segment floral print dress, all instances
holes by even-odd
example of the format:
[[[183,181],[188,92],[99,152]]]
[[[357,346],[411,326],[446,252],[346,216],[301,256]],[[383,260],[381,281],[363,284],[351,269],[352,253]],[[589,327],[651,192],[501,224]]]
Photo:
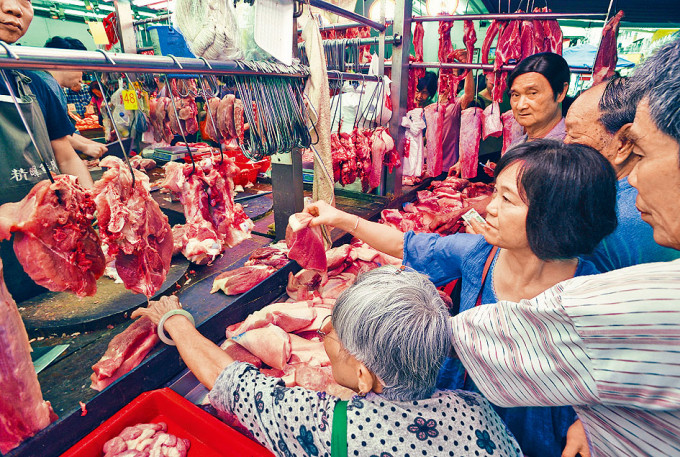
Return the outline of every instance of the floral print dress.
[[[380,457],[425,456],[523,456],[516,441],[486,400],[478,394],[462,391],[436,391],[430,398],[418,401],[402,402],[389,401],[380,395],[371,393],[365,397],[354,396],[347,405],[348,456]],[[277,455],[283,457],[314,456],[330,456],[333,415],[334,406],[340,400],[323,392],[316,392],[299,387],[287,388],[280,379],[263,376],[255,367],[246,363],[234,362],[221,373],[209,395],[210,402],[217,410],[234,414],[243,426],[252,432],[254,438]]]

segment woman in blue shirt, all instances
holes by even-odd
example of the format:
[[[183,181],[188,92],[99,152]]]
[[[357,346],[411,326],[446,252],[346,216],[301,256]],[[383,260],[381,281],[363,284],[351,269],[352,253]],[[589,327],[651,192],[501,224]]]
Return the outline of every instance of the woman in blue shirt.
[[[311,225],[330,225],[348,231],[380,251],[403,259],[405,264],[427,275],[436,285],[442,286],[459,277],[462,283],[460,310],[465,311],[479,304],[495,303],[500,300],[516,301],[532,298],[561,281],[577,276],[599,273],[593,264],[580,258],[593,250],[598,243],[616,228],[616,177],[610,165],[597,151],[589,147],[542,139],[516,146],[500,159],[495,170],[496,183],[485,224],[472,223],[474,230],[482,235],[455,234],[444,237],[434,233],[403,233],[389,226],[364,220],[336,209],[322,202],[317,202],[307,207],[306,211],[315,216]],[[568,426],[575,420],[572,408],[514,408],[501,411],[501,416],[519,441],[525,455],[560,455]],[[458,361],[450,358],[441,371],[438,387],[475,389]]]

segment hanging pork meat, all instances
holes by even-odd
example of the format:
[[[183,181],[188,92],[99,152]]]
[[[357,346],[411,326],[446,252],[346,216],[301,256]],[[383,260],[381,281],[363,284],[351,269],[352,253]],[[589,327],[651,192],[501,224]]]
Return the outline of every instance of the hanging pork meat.
[[[92,226],[95,209],[95,205],[89,193],[78,184],[76,177],[69,175],[54,176],[54,184],[47,180],[41,181],[35,185],[24,199],[15,203],[6,203],[0,207],[0,240],[7,240],[14,233],[14,251],[25,272],[38,284],[52,291],[68,291],[82,297],[94,295],[96,291],[96,280],[104,274],[105,260],[98,236]]]
[[[543,21],[546,43],[544,46],[544,52],[551,52],[562,55],[563,47],[563,34],[557,20],[552,19]],[[541,12],[547,13],[551,12],[550,8],[544,7]]]
[[[625,12],[621,10],[611,19],[607,23],[604,27],[600,44],[593,68],[593,86],[612,77],[615,73],[615,69],[618,59],[617,42],[618,32],[621,20]]]
[[[423,68],[414,68],[409,70],[409,74],[407,94],[407,111],[409,111],[415,107],[415,93],[417,89],[417,85],[420,79],[425,76],[426,70]],[[423,51],[424,29],[422,22],[418,22],[415,26],[413,36],[413,43],[415,55],[411,62],[423,62]]]
[[[460,177],[466,179],[470,179],[477,176],[477,165],[479,161],[479,148],[482,134],[483,114],[482,109],[477,107],[473,107],[462,110],[461,119],[461,125],[459,149],[460,153]]]

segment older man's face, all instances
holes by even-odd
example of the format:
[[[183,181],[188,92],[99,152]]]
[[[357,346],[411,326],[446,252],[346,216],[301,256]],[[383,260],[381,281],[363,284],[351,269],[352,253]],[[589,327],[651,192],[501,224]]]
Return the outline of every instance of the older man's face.
[[[653,227],[655,240],[658,244],[680,250],[680,144],[672,137],[660,131],[650,116],[648,103],[645,98],[638,106],[634,122],[629,132],[630,138],[634,143],[633,153],[641,157],[639,161],[629,176],[629,183],[639,191],[636,201],[636,205],[641,214],[642,219]]]
[[[8,43],[13,43],[20,39],[26,32],[33,18],[33,8],[30,0],[0,0],[0,39]]]
[[[564,142],[568,144],[573,143],[589,146],[597,150],[612,163],[616,155],[616,151],[612,141],[613,137],[599,121],[600,113],[598,106],[606,84],[601,84],[585,91],[575,100],[569,109],[565,119],[566,135]]]

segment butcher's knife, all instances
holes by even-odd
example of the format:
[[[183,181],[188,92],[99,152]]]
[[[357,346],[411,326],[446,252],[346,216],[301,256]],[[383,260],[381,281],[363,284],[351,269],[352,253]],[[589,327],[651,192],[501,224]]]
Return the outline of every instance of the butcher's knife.
[[[37,374],[39,373],[62,354],[69,346],[69,344],[61,344],[56,346],[46,347],[40,347],[32,348],[31,357]]]

